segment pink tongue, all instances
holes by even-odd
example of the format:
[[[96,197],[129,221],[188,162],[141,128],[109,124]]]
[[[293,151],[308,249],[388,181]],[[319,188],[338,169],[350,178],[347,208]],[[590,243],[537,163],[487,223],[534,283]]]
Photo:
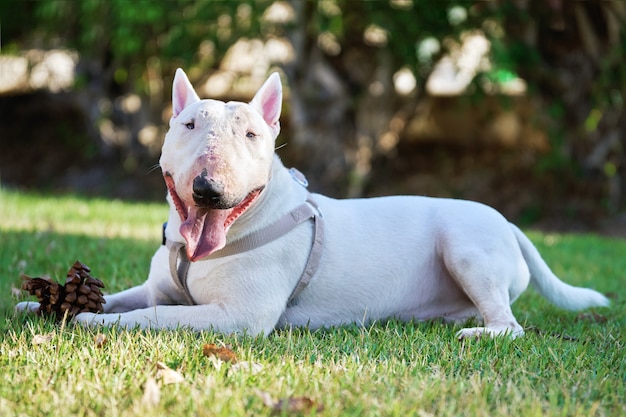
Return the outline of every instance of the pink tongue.
[[[192,261],[196,261],[206,257],[225,246],[226,240],[226,233],[225,222],[232,210],[203,210],[190,206],[187,219],[181,224],[180,231],[187,243],[186,249],[188,257]]]

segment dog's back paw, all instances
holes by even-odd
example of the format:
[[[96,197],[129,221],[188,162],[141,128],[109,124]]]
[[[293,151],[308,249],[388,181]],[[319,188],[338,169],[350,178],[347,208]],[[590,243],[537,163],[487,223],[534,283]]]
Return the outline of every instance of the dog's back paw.
[[[515,327],[502,326],[486,327],[477,327],[461,329],[456,335],[459,340],[468,339],[475,339],[487,336],[492,338],[495,337],[504,336],[512,338],[516,338],[524,335],[524,330],[518,325]]]

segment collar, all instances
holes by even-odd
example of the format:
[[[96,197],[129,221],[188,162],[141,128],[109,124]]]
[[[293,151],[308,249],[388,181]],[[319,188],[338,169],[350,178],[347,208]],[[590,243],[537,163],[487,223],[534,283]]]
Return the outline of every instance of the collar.
[[[322,214],[312,195],[309,193],[305,202],[296,207],[284,215],[275,222],[259,230],[228,244],[223,248],[209,256],[207,259],[216,259],[231,256],[253,250],[265,245],[287,234],[301,224],[311,220],[313,224],[313,237],[308,258],[302,274],[287,301],[288,305],[293,303],[295,299],[309,283],[314,276],[319,266],[323,252],[324,230],[324,223]],[[187,256],[184,243],[170,241],[165,238],[166,222],[163,226],[163,243],[170,250],[169,257],[170,272],[177,286],[185,297],[188,305],[196,304],[188,289],[187,282],[187,275],[191,263]],[[289,171],[295,181],[304,187],[308,185],[306,178],[297,170],[292,167]]]

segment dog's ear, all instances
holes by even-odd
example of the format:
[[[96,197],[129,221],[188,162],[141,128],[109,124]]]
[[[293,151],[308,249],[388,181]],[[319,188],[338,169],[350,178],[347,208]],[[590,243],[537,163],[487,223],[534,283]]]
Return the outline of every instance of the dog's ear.
[[[173,83],[172,94],[172,118],[174,118],[180,114],[186,107],[200,100],[198,96],[183,70],[179,67],[176,71]]]
[[[279,75],[275,72],[270,75],[269,77],[257,92],[250,103],[261,115],[272,131],[275,139],[277,137],[280,130],[279,118],[280,116],[282,105],[282,87]]]

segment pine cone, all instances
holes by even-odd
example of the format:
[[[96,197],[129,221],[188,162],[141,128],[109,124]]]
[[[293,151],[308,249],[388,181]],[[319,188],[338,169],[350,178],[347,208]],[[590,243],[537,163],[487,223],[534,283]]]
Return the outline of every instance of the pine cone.
[[[33,278],[25,275],[21,277],[24,281],[21,288],[38,297],[40,304],[39,315],[55,315],[58,320],[62,319],[66,312],[71,317],[83,312],[103,312],[102,304],[106,303],[101,290],[105,286],[99,279],[91,277],[89,268],[77,260],[67,273],[66,285],[61,285],[47,277]]]
[[[40,277],[32,278],[25,275],[21,277],[24,281],[22,288],[31,294],[37,296],[40,306],[39,313],[43,315],[55,312],[56,307],[58,304],[59,300],[63,295],[63,289],[61,285],[47,277]]]

